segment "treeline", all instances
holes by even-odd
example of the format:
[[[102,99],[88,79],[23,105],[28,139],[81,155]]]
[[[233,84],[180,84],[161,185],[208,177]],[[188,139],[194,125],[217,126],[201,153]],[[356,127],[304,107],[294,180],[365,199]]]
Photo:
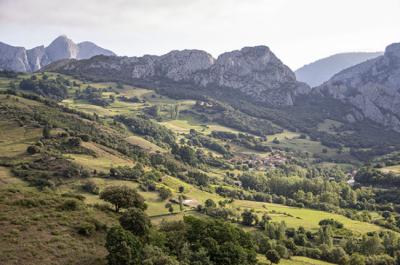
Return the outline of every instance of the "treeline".
[[[364,167],[359,170],[355,176],[355,181],[364,185],[374,185],[382,187],[400,187],[400,175],[391,172],[387,173],[382,172],[381,170],[369,167]]]
[[[68,95],[68,88],[70,84],[69,80],[59,76],[55,79],[49,79],[45,74],[39,79],[36,75],[32,75],[30,79],[23,79],[19,84],[19,89],[26,91],[32,92],[41,96],[49,98],[56,100],[61,100],[65,99]]]
[[[166,143],[169,147],[175,144],[175,135],[171,131],[160,125],[150,120],[143,117],[137,116],[130,116],[128,117],[120,115],[114,117],[114,120],[122,123],[126,125],[128,129],[137,134],[151,138],[153,142],[154,142],[160,146],[165,146]]]

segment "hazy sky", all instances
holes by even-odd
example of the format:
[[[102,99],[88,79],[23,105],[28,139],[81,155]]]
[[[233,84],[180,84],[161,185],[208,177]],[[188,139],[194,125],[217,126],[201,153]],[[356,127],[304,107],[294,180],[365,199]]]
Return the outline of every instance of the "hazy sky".
[[[238,49],[244,46],[267,45],[285,63],[293,69],[315,60],[335,53],[350,51],[382,51],[389,43],[400,42],[400,0],[178,0],[0,0],[0,41],[29,48],[42,44],[48,45],[58,35],[65,34],[76,42],[90,40],[121,55],[162,54],[174,49],[200,49],[205,50],[216,56],[223,52]]]

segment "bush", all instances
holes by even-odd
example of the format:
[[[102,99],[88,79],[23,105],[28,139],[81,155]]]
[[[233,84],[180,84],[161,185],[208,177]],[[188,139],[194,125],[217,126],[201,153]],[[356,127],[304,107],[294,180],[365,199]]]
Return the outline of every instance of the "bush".
[[[99,194],[100,190],[96,183],[92,181],[88,180],[90,181],[85,182],[82,186],[82,189],[87,192],[90,193],[97,195]]]
[[[65,211],[74,211],[80,209],[81,205],[78,201],[73,199],[68,199],[70,200],[66,200],[59,208],[60,210]]]
[[[28,146],[27,151],[27,153],[31,155],[35,154],[40,153],[40,148],[38,146],[32,145],[30,146]]]
[[[160,200],[165,200],[171,197],[172,197],[172,193],[170,189],[168,188],[162,187],[161,186],[158,190],[160,198],[162,199]]]
[[[90,223],[82,223],[84,224],[80,224],[77,228],[79,234],[84,236],[88,236],[92,235],[95,231],[96,230],[96,226],[94,224]]]

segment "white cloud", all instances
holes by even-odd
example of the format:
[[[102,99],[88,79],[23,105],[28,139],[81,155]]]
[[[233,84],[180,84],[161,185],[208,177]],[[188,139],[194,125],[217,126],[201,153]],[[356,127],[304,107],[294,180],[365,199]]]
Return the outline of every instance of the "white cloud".
[[[41,44],[47,44],[58,35],[65,34],[76,41],[91,40],[122,55],[141,55],[147,53],[161,54],[173,49],[196,48],[206,50],[216,56],[220,53],[245,46],[265,44],[269,46],[285,63],[294,68],[318,58],[342,51],[368,51],[383,50],[387,44],[400,40],[398,28],[400,24],[400,2],[396,0],[255,0],[248,1],[238,0],[70,0],[0,0],[0,40],[15,45],[31,47]]]

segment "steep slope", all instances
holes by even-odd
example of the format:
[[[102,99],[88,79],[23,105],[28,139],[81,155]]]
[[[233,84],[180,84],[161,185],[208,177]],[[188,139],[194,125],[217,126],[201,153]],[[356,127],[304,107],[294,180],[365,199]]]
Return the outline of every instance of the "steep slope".
[[[33,72],[38,70],[43,66],[48,64],[51,62],[46,53],[45,47],[42,45],[29,50],[27,50],[27,56],[29,64],[30,70],[28,70]]]
[[[400,132],[400,44],[396,43],[388,46],[385,51],[384,55],[347,69],[337,74],[322,86],[316,88],[314,92],[328,97],[337,99],[343,102],[351,104],[354,107],[353,114],[347,116],[348,121],[362,120],[366,118],[385,126],[389,127],[394,130]]]
[[[77,58],[78,52],[78,47],[72,40],[68,38],[64,35],[62,35],[57,38],[45,49],[46,53],[51,61],[56,61],[61,59],[70,58]]]
[[[0,70],[8,70],[18,72],[33,72],[38,70],[52,62],[53,62],[63,59],[87,59],[96,55],[101,55],[114,56],[115,54],[108,50],[102,48],[91,42],[84,42],[76,44],[64,35],[62,35],[55,39],[48,47],[40,46],[27,50],[22,47],[16,47],[9,45],[0,42]]]
[[[304,82],[313,87],[320,85],[331,78],[335,74],[347,68],[382,55],[382,52],[367,53],[359,52],[355,52],[353,53],[342,53],[333,55],[316,61],[306,65],[302,67],[295,71],[296,76],[299,81]]]
[[[294,73],[286,66],[265,46],[247,47],[240,50],[225,53],[215,59],[209,54],[203,51],[193,50],[174,51],[162,56],[154,56],[148,55],[141,57],[111,57],[99,56],[86,60],[79,61],[73,60],[60,62],[49,66],[45,69],[100,80],[104,79],[127,82],[136,85],[143,85],[155,88],[171,85],[178,86],[184,86],[189,89],[195,90],[202,89],[213,89],[217,92],[220,88],[229,89],[243,94],[259,102],[274,106],[289,106],[294,104],[295,95],[306,94],[310,91],[310,87],[303,83],[297,82]]]
[[[25,72],[30,71],[30,67],[28,61],[26,52],[25,48],[21,47],[16,47],[5,44],[0,42],[0,70],[10,70],[20,72]]]
[[[98,46],[94,43],[92,42],[86,41],[78,44],[78,50],[77,59],[87,59],[100,54],[108,56],[115,56],[116,54],[109,50],[102,48]]]

